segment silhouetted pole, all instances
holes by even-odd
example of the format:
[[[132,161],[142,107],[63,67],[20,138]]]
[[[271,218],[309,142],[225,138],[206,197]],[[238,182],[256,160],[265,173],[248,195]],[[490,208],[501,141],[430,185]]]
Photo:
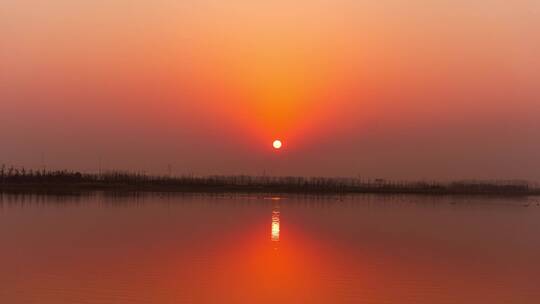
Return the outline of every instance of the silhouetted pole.
[[[98,158],[98,175],[101,176],[102,174],[102,159],[100,155]]]

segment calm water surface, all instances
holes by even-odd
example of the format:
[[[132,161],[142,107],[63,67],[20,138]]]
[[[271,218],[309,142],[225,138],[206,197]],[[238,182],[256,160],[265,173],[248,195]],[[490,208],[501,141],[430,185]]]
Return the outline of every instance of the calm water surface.
[[[177,195],[173,196],[153,195],[114,197],[98,194],[90,196],[17,196],[2,194],[0,198],[0,303],[37,303],[41,304],[82,303],[430,303],[540,303],[540,198],[485,198],[394,196],[368,196],[326,197],[243,195],[227,196]]]

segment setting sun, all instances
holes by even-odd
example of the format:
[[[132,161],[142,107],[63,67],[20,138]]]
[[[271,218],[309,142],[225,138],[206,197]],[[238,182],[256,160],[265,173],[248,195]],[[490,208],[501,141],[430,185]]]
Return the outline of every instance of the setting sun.
[[[273,143],[273,148],[276,149],[281,149],[282,147],[282,142],[279,140],[275,140]]]

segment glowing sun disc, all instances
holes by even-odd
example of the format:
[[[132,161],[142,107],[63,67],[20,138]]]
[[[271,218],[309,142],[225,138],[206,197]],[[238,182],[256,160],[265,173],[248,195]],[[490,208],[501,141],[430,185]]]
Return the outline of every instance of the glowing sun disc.
[[[282,142],[279,140],[275,140],[273,143],[273,148],[276,149],[281,149],[282,147]]]

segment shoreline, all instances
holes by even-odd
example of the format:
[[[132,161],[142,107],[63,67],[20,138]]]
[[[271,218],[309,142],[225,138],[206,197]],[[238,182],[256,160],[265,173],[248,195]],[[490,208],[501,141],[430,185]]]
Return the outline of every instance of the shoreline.
[[[368,186],[349,187],[323,188],[312,186],[307,187],[283,185],[174,185],[142,184],[136,185],[120,183],[107,184],[101,183],[10,183],[8,184],[0,184],[0,193],[27,194],[70,194],[98,192],[135,192],[190,193],[210,194],[223,193],[257,193],[280,194],[305,194],[328,195],[369,194],[422,195],[447,196],[460,195],[483,196],[507,196],[511,197],[540,196],[540,189],[530,189],[510,190],[502,188],[498,189],[451,189],[438,187],[428,188],[366,187]]]

